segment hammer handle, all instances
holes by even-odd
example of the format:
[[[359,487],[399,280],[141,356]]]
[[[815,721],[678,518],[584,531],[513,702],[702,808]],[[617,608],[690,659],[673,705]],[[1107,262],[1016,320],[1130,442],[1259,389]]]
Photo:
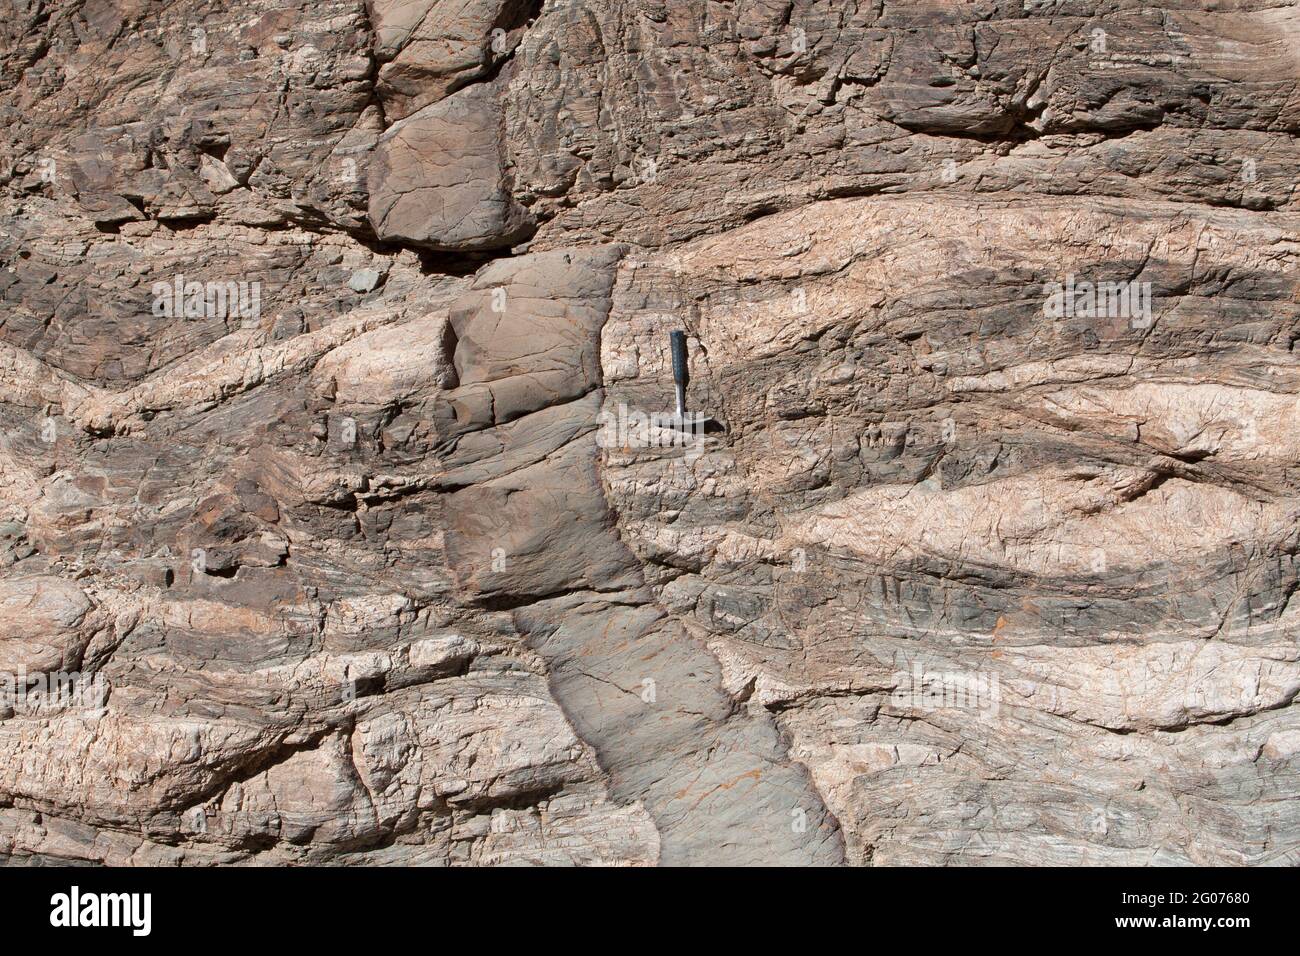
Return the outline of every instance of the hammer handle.
[[[670,336],[670,342],[674,380],[677,385],[683,387],[688,384],[689,376],[688,359],[686,335],[684,331],[671,331]]]

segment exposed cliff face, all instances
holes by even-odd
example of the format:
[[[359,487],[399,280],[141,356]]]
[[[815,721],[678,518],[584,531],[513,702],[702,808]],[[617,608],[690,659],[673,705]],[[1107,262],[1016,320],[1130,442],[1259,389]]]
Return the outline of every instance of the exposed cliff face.
[[[1300,863],[1298,424],[1300,9],[1285,2],[916,2],[572,0],[88,3],[26,4],[0,26],[0,311],[0,853],[11,859],[157,863]],[[691,336],[690,406],[716,420],[706,432],[656,428],[649,418],[673,408],[667,332]]]

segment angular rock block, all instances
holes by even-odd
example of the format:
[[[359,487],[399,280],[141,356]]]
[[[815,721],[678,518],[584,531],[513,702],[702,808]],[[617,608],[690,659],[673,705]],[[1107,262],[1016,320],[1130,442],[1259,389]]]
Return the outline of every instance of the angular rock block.
[[[453,359],[460,387],[447,394],[464,428],[505,423],[528,413],[576,399],[592,391],[600,384],[599,333],[609,308],[615,266],[623,251],[618,246],[533,254],[492,264],[475,277],[471,291],[451,305],[450,322],[456,340]]]
[[[533,5],[525,0],[377,0],[372,7],[372,21],[375,25],[376,53],[382,64],[376,84],[389,120],[399,120],[485,75],[494,63],[508,55],[513,43],[508,31],[522,22]]]
[[[448,522],[445,548],[460,587],[476,601],[513,606],[571,590],[608,590],[640,584],[639,566],[612,530],[613,520],[605,503],[594,461],[594,441],[571,443],[564,451],[543,463],[452,494],[445,505]]]
[[[377,235],[385,241],[407,242],[430,249],[460,252],[496,249],[513,245],[532,233],[532,219],[513,197],[501,145],[501,112],[493,84],[476,84],[393,124],[380,138],[369,169],[369,219]]]

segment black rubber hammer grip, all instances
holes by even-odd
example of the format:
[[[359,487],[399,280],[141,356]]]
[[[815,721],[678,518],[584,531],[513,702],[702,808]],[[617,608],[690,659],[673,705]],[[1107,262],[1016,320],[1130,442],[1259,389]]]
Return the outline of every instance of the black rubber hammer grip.
[[[677,385],[682,386],[687,385],[689,378],[689,371],[686,333],[682,331],[671,331],[670,337],[671,352],[674,380]]]

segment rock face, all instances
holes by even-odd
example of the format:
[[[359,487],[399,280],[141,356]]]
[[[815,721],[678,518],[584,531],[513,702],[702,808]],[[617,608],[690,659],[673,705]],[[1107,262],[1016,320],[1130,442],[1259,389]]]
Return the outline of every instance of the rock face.
[[[208,864],[1300,864],[1300,437],[1299,7],[1258,0],[1090,3],[1059,0],[864,4],[809,0],[472,0],[94,3],[21,5],[0,32],[0,857],[13,863]],[[709,428],[673,428],[669,331],[690,336],[689,409],[709,415]]]

